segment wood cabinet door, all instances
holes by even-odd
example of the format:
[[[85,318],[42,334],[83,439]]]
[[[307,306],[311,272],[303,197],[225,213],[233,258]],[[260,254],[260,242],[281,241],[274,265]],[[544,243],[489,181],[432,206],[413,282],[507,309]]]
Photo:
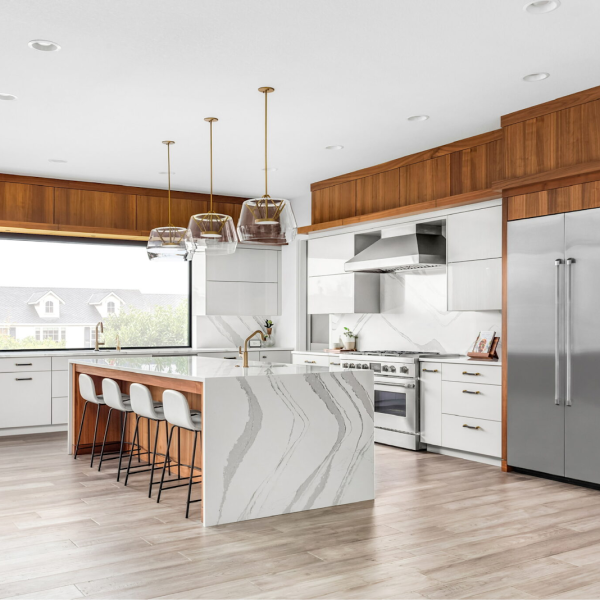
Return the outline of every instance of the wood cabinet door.
[[[337,220],[351,217],[356,215],[356,181],[349,182],[314,191],[312,195],[312,223],[314,224]]]
[[[0,182],[0,221],[7,221],[50,224],[54,222],[54,188],[45,186],[22,184],[6,182]]]

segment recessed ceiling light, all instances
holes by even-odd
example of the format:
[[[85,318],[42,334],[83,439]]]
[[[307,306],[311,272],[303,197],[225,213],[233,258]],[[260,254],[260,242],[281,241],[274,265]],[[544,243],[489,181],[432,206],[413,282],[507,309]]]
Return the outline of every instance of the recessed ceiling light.
[[[416,115],[408,118],[407,120],[413,122],[419,122],[428,120],[430,118],[429,115]]]
[[[327,146],[326,149],[329,150],[340,150],[344,148],[344,146],[340,145],[334,145],[330,146]]]
[[[166,175],[169,173],[166,171],[162,171],[158,173],[161,175]],[[171,175],[173,175],[176,173],[171,171]]]
[[[523,8],[526,11],[532,14],[542,14],[550,12],[558,8],[561,4],[560,0],[537,0],[532,2],[528,2]]]
[[[550,76],[549,73],[543,72],[539,72],[541,73],[536,73],[527,75],[522,79],[526,82],[534,82],[541,81],[546,79]]]
[[[270,167],[266,168],[268,169],[262,168],[263,171],[274,172],[278,170],[278,168]]]
[[[0,100],[4,100],[9,101],[16,100],[17,98],[16,96],[11,94],[5,93],[0,93]]]
[[[46,52],[54,52],[60,50],[61,46],[53,42],[46,40],[41,40],[31,40],[28,44],[29,47],[36,50]]]
[[[67,163],[67,160],[61,159],[48,159],[49,162],[56,163]]]

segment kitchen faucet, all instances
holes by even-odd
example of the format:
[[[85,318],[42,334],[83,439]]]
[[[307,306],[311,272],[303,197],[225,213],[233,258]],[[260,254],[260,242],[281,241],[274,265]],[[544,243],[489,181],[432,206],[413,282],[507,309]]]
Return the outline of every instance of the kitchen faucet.
[[[104,334],[103,324],[102,320],[96,324],[95,329],[95,351],[99,351],[99,346],[101,345],[105,345],[105,341],[99,342],[99,331]]]
[[[243,359],[243,367],[245,368],[249,366],[248,361],[248,349],[247,347],[249,340],[253,338],[256,334],[260,334],[262,341],[266,340],[264,333],[260,330],[256,330],[245,340],[244,345],[244,351],[240,345],[239,349],[239,353]]]

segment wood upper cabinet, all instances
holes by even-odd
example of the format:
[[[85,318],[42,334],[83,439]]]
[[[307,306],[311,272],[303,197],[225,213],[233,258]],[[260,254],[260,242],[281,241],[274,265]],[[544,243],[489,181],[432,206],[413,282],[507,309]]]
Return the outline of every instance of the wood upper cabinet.
[[[447,155],[440,157],[405,166],[399,169],[399,197],[397,206],[405,206],[434,200],[450,195],[450,159]]]
[[[315,191],[312,195],[313,222],[317,223],[331,221],[351,217],[356,215],[356,182],[352,181]]]
[[[34,223],[53,223],[54,211],[54,188],[43,186],[4,182],[0,182],[0,221],[8,221]]]
[[[540,173],[600,159],[600,99],[587,103],[521,121],[505,127],[505,178],[511,179]]]
[[[55,188],[55,223],[59,225],[91,227],[102,229],[131,230],[136,230],[136,196],[127,194],[91,191],[63,188]]]
[[[497,140],[486,144],[477,146],[449,154],[450,166],[450,187],[448,195],[455,195],[490,188],[493,182],[503,178],[503,153],[502,140]]]
[[[388,209],[399,206],[400,187],[399,172],[399,168],[386,171],[356,180],[356,215],[363,215]]]

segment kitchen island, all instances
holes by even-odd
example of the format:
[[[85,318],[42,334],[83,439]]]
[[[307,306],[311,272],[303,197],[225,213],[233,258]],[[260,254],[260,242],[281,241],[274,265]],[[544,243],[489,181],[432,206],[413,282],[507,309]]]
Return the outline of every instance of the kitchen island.
[[[145,384],[159,402],[165,389],[175,389],[186,395],[191,408],[202,412],[202,445],[197,451],[196,462],[202,469],[201,505],[203,525],[209,526],[374,499],[374,408],[373,375],[371,371],[330,372],[326,367],[252,362],[244,369],[241,360],[181,356],[161,357],[74,359],[70,362],[70,400],[69,451],[73,452],[84,404],[79,392],[78,377],[81,372],[91,375],[100,394],[102,378],[107,377],[116,380],[125,394],[134,382]],[[91,452],[94,422],[88,415],[82,434],[80,452]],[[112,418],[106,447],[112,451],[118,448],[121,433],[118,419]],[[181,463],[190,464],[192,435],[181,430]],[[152,450],[154,435],[149,435],[147,420],[141,419],[141,450]],[[132,440],[135,420],[131,419],[126,428],[125,442],[128,447]],[[104,432],[108,408],[102,407],[98,432]],[[166,438],[160,434],[156,451],[165,452]],[[171,456],[177,462],[176,448],[171,448]]]

